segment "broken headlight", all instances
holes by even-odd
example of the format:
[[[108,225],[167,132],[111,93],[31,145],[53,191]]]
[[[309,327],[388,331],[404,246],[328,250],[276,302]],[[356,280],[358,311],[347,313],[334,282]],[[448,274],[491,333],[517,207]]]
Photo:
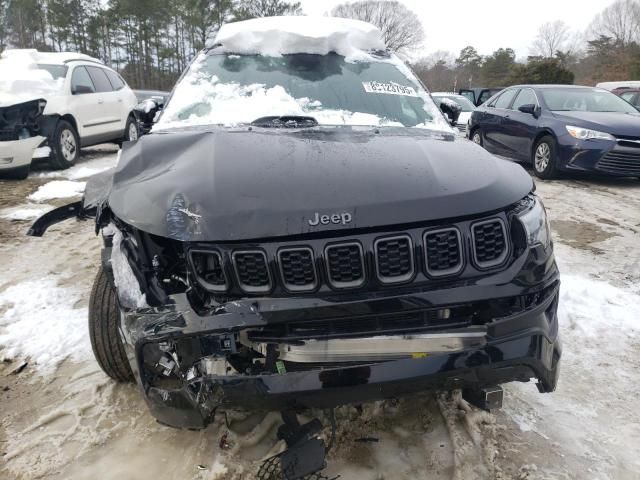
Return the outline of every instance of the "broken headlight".
[[[544,206],[542,202],[538,197],[534,195],[532,206],[518,215],[519,219],[524,227],[528,245],[533,246],[539,244],[543,245],[545,249],[548,249],[551,243],[550,227]]]

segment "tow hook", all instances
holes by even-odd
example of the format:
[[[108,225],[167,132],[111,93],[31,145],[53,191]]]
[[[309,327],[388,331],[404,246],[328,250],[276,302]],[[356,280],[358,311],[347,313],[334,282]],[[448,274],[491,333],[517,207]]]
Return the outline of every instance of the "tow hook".
[[[481,409],[488,411],[502,408],[503,398],[503,389],[498,386],[494,387],[491,387],[479,389],[463,389],[462,394],[463,399],[475,406]]]
[[[298,420],[295,412],[289,410],[281,412],[283,423],[278,429],[278,438],[285,441],[287,449],[281,453],[265,460],[261,465],[256,476],[256,480],[293,480],[307,478],[322,479],[327,478],[320,474],[314,475],[326,467],[326,456],[332,443],[335,432],[335,422],[331,411],[332,426],[332,439],[328,449],[323,440],[317,435],[323,428],[322,423],[316,418],[305,424],[301,425]]]

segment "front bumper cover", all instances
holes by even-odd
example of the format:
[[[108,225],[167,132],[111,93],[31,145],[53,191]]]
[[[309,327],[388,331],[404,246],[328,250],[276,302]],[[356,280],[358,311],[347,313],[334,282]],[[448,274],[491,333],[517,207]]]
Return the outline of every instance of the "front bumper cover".
[[[248,299],[226,303],[210,316],[197,315],[190,307],[186,295],[175,295],[176,305],[133,311],[123,316],[122,332],[132,368],[152,413],[161,423],[176,427],[204,428],[218,409],[272,410],[322,408],[381,399],[432,389],[481,388],[513,381],[528,381],[534,377],[541,392],[554,391],[557,382],[561,352],[556,313],[559,286],[557,269],[552,256],[547,265],[545,282],[541,285],[547,292],[546,296],[532,307],[514,315],[498,318],[486,324],[486,341],[483,345],[453,352],[386,361],[337,366],[259,375],[224,372],[200,375],[194,378],[185,377],[170,387],[153,384],[146,372],[145,357],[150,347],[177,340],[185,342],[207,338],[214,341],[219,355],[224,355],[230,331],[266,325],[278,318],[290,317],[293,311],[308,308],[321,308],[332,302],[325,299],[296,298],[278,299]],[[490,290],[496,299],[530,291],[512,282],[501,286],[478,285],[462,286],[445,290],[417,292],[389,298],[351,302],[347,308],[364,308],[379,309],[384,302],[392,302],[395,309],[400,305],[425,305],[434,306],[486,298]],[[187,347],[180,355],[180,361],[196,361],[198,356]]]

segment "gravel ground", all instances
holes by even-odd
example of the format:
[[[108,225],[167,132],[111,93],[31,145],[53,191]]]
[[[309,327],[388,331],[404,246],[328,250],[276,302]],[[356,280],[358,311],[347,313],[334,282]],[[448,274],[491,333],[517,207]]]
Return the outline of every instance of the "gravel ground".
[[[549,212],[558,260],[563,276],[561,319],[564,351],[560,385],[554,394],[540,395],[533,384],[512,384],[505,388],[505,409],[491,414],[472,408],[455,393],[428,393],[407,398],[338,409],[337,447],[331,452],[326,476],[356,479],[633,479],[640,470],[637,448],[640,443],[640,416],[634,404],[640,393],[640,330],[631,322],[621,322],[637,313],[640,293],[640,182],[630,179],[616,180],[585,177],[536,183]],[[39,167],[25,182],[0,181],[0,356],[12,358],[0,364],[0,479],[50,478],[55,479],[193,479],[252,478],[259,459],[282,448],[275,438],[276,414],[230,417],[229,449],[220,449],[220,438],[228,429],[221,421],[200,432],[164,428],[153,420],[135,386],[114,384],[98,368],[84,344],[61,363],[48,367],[38,353],[10,355],[1,340],[3,331],[25,304],[29,309],[23,316],[36,315],[44,322],[68,322],[65,338],[84,331],[87,301],[99,257],[99,244],[91,222],[70,221],[56,226],[41,239],[23,236],[30,222],[18,219],[69,201],[54,198],[38,202],[26,199],[43,185],[59,180],[84,181],[85,176],[115,162],[115,148],[103,147],[87,150],[75,170],[61,174]],[[47,304],[46,298],[54,298],[68,310]],[[10,297],[16,292],[24,292],[19,306]],[[375,437],[378,442],[359,442],[361,437]],[[12,373],[27,361],[28,365],[18,373]]]

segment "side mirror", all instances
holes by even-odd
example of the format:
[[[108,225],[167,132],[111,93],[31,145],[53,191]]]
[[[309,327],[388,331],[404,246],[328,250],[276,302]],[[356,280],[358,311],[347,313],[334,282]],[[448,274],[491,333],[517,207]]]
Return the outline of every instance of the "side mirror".
[[[536,116],[537,108],[536,110],[536,105],[532,104],[524,104],[519,107],[518,110],[523,113],[530,114]]]
[[[95,93],[93,89],[90,87],[86,85],[77,85],[72,88],[72,95],[88,94]]]
[[[455,102],[450,100],[443,100],[440,104],[440,108],[443,113],[448,119],[452,126],[456,125],[459,117],[462,110],[462,107]]]
[[[164,108],[164,99],[158,98],[147,98],[134,107],[134,111],[139,121],[139,125],[142,133],[144,134],[150,131],[159,113]]]

